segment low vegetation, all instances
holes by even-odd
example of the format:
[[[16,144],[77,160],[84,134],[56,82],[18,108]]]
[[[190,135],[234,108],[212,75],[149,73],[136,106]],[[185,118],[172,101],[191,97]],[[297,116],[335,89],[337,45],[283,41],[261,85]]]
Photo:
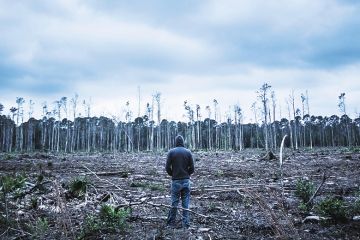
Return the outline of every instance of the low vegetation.
[[[73,179],[72,179],[69,185],[69,192],[71,195],[72,196],[78,198],[83,198],[85,195],[87,191],[88,184],[89,184],[88,180],[84,177],[77,177]]]
[[[333,197],[327,197],[327,198],[318,203],[316,207],[316,211],[321,215],[325,217],[330,217],[332,221],[333,220],[337,222],[340,221],[345,221],[346,219],[346,208],[344,203],[343,200],[338,199]]]
[[[125,154],[71,155],[52,156],[51,166],[47,157],[35,158],[14,155],[14,159],[2,161],[0,167],[1,178],[0,183],[1,195],[0,238],[7,239],[171,239],[209,239],[233,239],[290,238],[311,239],[338,238],[359,239],[357,220],[360,212],[359,179],[352,177],[360,175],[360,155],[339,149],[317,149],[302,151],[292,151],[285,148],[282,180],[278,175],[278,161],[263,160],[264,151],[245,150],[240,152],[196,152],[196,171],[192,178],[191,207],[191,228],[187,230],[166,228],[166,218],[169,208],[170,201],[168,189],[170,178],[163,169],[165,156],[161,157],[157,154]],[[326,166],[326,172],[328,177],[316,195],[314,191],[319,189],[323,172],[320,166]],[[125,168],[128,174],[126,178],[122,177]],[[311,216],[311,222],[302,221]],[[306,204],[315,194],[311,204]],[[305,229],[312,229],[308,233]]]
[[[296,184],[296,188],[295,195],[301,199],[303,204],[309,203],[308,202],[313,194],[314,194],[315,189],[313,183],[308,180],[303,179],[299,179]]]

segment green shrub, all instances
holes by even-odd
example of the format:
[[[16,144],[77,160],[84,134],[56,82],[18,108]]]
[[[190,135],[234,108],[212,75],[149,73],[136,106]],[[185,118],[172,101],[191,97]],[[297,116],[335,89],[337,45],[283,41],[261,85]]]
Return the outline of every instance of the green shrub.
[[[322,215],[326,217],[330,217],[334,220],[337,221],[341,221],[346,220],[346,209],[343,201],[335,198],[326,198],[326,199],[320,202],[316,207],[317,212]]]
[[[359,215],[360,213],[360,199],[359,199],[357,200],[356,200],[352,207],[352,215]]]
[[[80,198],[85,196],[87,189],[88,184],[89,184],[88,180],[84,177],[77,177],[70,182],[69,187],[69,191],[73,197]]]
[[[38,233],[41,233],[39,234],[44,235],[49,228],[48,222],[46,218],[38,218],[35,224],[35,227]]]
[[[298,207],[301,212],[306,213],[310,211],[311,207],[312,206],[310,206],[305,203],[300,203],[299,207]]]
[[[16,190],[23,187],[25,184],[26,177],[23,175],[5,175],[0,177],[0,188],[4,195],[5,194],[6,194]]]
[[[38,207],[38,198],[36,197],[31,197],[30,202],[30,207],[33,209],[37,209]]]
[[[359,215],[360,213],[360,189],[356,194],[356,198],[352,205],[351,204],[349,212],[351,216]]]
[[[90,215],[86,216],[80,235],[77,239],[87,239],[89,236],[91,239],[96,238],[96,234],[100,234],[104,231],[111,231],[124,232],[128,226],[127,221],[130,214],[130,209],[117,209],[109,205],[105,204],[101,206],[100,211],[98,215]]]
[[[2,158],[4,160],[11,160],[15,158],[13,155],[9,154],[4,154]]]
[[[360,153],[360,147],[350,147],[349,150],[350,152],[355,153]]]
[[[314,184],[307,180],[299,179],[296,184],[296,188],[295,195],[300,198],[303,202],[303,203],[307,203],[310,199],[311,197],[314,193]]]
[[[38,217],[35,222],[31,224],[30,223],[26,224],[32,234],[32,239],[46,239],[47,235],[49,232],[49,224],[47,218],[44,218]]]
[[[124,231],[127,226],[127,222],[126,221],[129,216],[130,212],[130,209],[122,209],[124,208],[117,209],[109,205],[105,204],[101,206],[100,213],[100,219],[104,222],[105,226],[104,227],[108,229],[115,230],[117,229],[121,231]]]
[[[84,221],[84,227],[83,231],[87,234],[94,233],[101,229],[101,224],[99,220],[94,216],[92,215],[87,215]]]

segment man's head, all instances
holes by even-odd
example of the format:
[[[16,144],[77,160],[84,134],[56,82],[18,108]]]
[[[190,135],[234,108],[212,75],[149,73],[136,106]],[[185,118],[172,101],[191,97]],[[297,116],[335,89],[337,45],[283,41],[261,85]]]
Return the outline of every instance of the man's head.
[[[177,137],[176,135],[175,142],[176,147],[184,147],[184,140],[182,136],[180,135],[178,135]]]

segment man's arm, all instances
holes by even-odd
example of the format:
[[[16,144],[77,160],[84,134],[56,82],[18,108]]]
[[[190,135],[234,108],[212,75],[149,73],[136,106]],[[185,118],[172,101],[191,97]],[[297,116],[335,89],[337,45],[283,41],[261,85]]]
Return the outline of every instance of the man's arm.
[[[172,167],[171,162],[170,153],[168,153],[167,158],[166,164],[165,168],[167,173],[168,173],[169,176],[172,176]]]
[[[189,153],[190,156],[189,157],[190,161],[188,170],[189,174],[190,175],[194,173],[194,164],[193,157],[191,153]]]

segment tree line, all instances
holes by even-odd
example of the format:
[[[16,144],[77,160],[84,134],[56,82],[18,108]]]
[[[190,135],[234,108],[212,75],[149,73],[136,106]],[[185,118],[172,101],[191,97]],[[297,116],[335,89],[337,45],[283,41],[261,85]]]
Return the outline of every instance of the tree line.
[[[24,98],[16,98],[17,106],[10,108],[11,115],[1,115],[4,106],[0,103],[0,152],[23,152],[40,151],[63,152],[94,152],[98,151],[117,152],[163,151],[173,147],[175,136],[179,134],[183,135],[187,146],[193,150],[223,151],[240,151],[246,148],[262,148],[275,150],[279,147],[284,134],[289,136],[285,142],[285,146],[295,149],[307,147],[317,147],[360,146],[360,117],[351,120],[346,113],[345,93],[340,94],[338,107],[342,115],[326,117],[310,115],[307,93],[301,95],[302,111],[295,107],[295,98],[293,90],[287,99],[288,113],[288,118],[275,119],[276,104],[274,91],[270,92],[271,86],[265,83],[258,91],[258,101],[252,105],[255,123],[243,123],[242,109],[236,104],[226,115],[225,121],[220,121],[217,100],[213,100],[212,106],[206,106],[206,118],[202,119],[199,104],[194,107],[184,100],[184,108],[188,121],[182,122],[169,121],[161,118],[161,93],[155,93],[151,104],[147,102],[145,115],[139,116],[132,120],[132,113],[129,108],[129,102],[126,103],[125,121],[121,121],[114,117],[90,117],[91,101],[83,101],[85,116],[77,115],[78,98],[77,94],[68,102],[65,97],[55,102],[53,111],[49,111],[47,104],[43,104],[43,115],[41,120],[33,118],[33,102],[29,101],[29,119],[24,123]],[[69,120],[70,116],[69,106],[71,106],[73,120]],[[261,111],[256,107],[257,103],[261,103]]]

